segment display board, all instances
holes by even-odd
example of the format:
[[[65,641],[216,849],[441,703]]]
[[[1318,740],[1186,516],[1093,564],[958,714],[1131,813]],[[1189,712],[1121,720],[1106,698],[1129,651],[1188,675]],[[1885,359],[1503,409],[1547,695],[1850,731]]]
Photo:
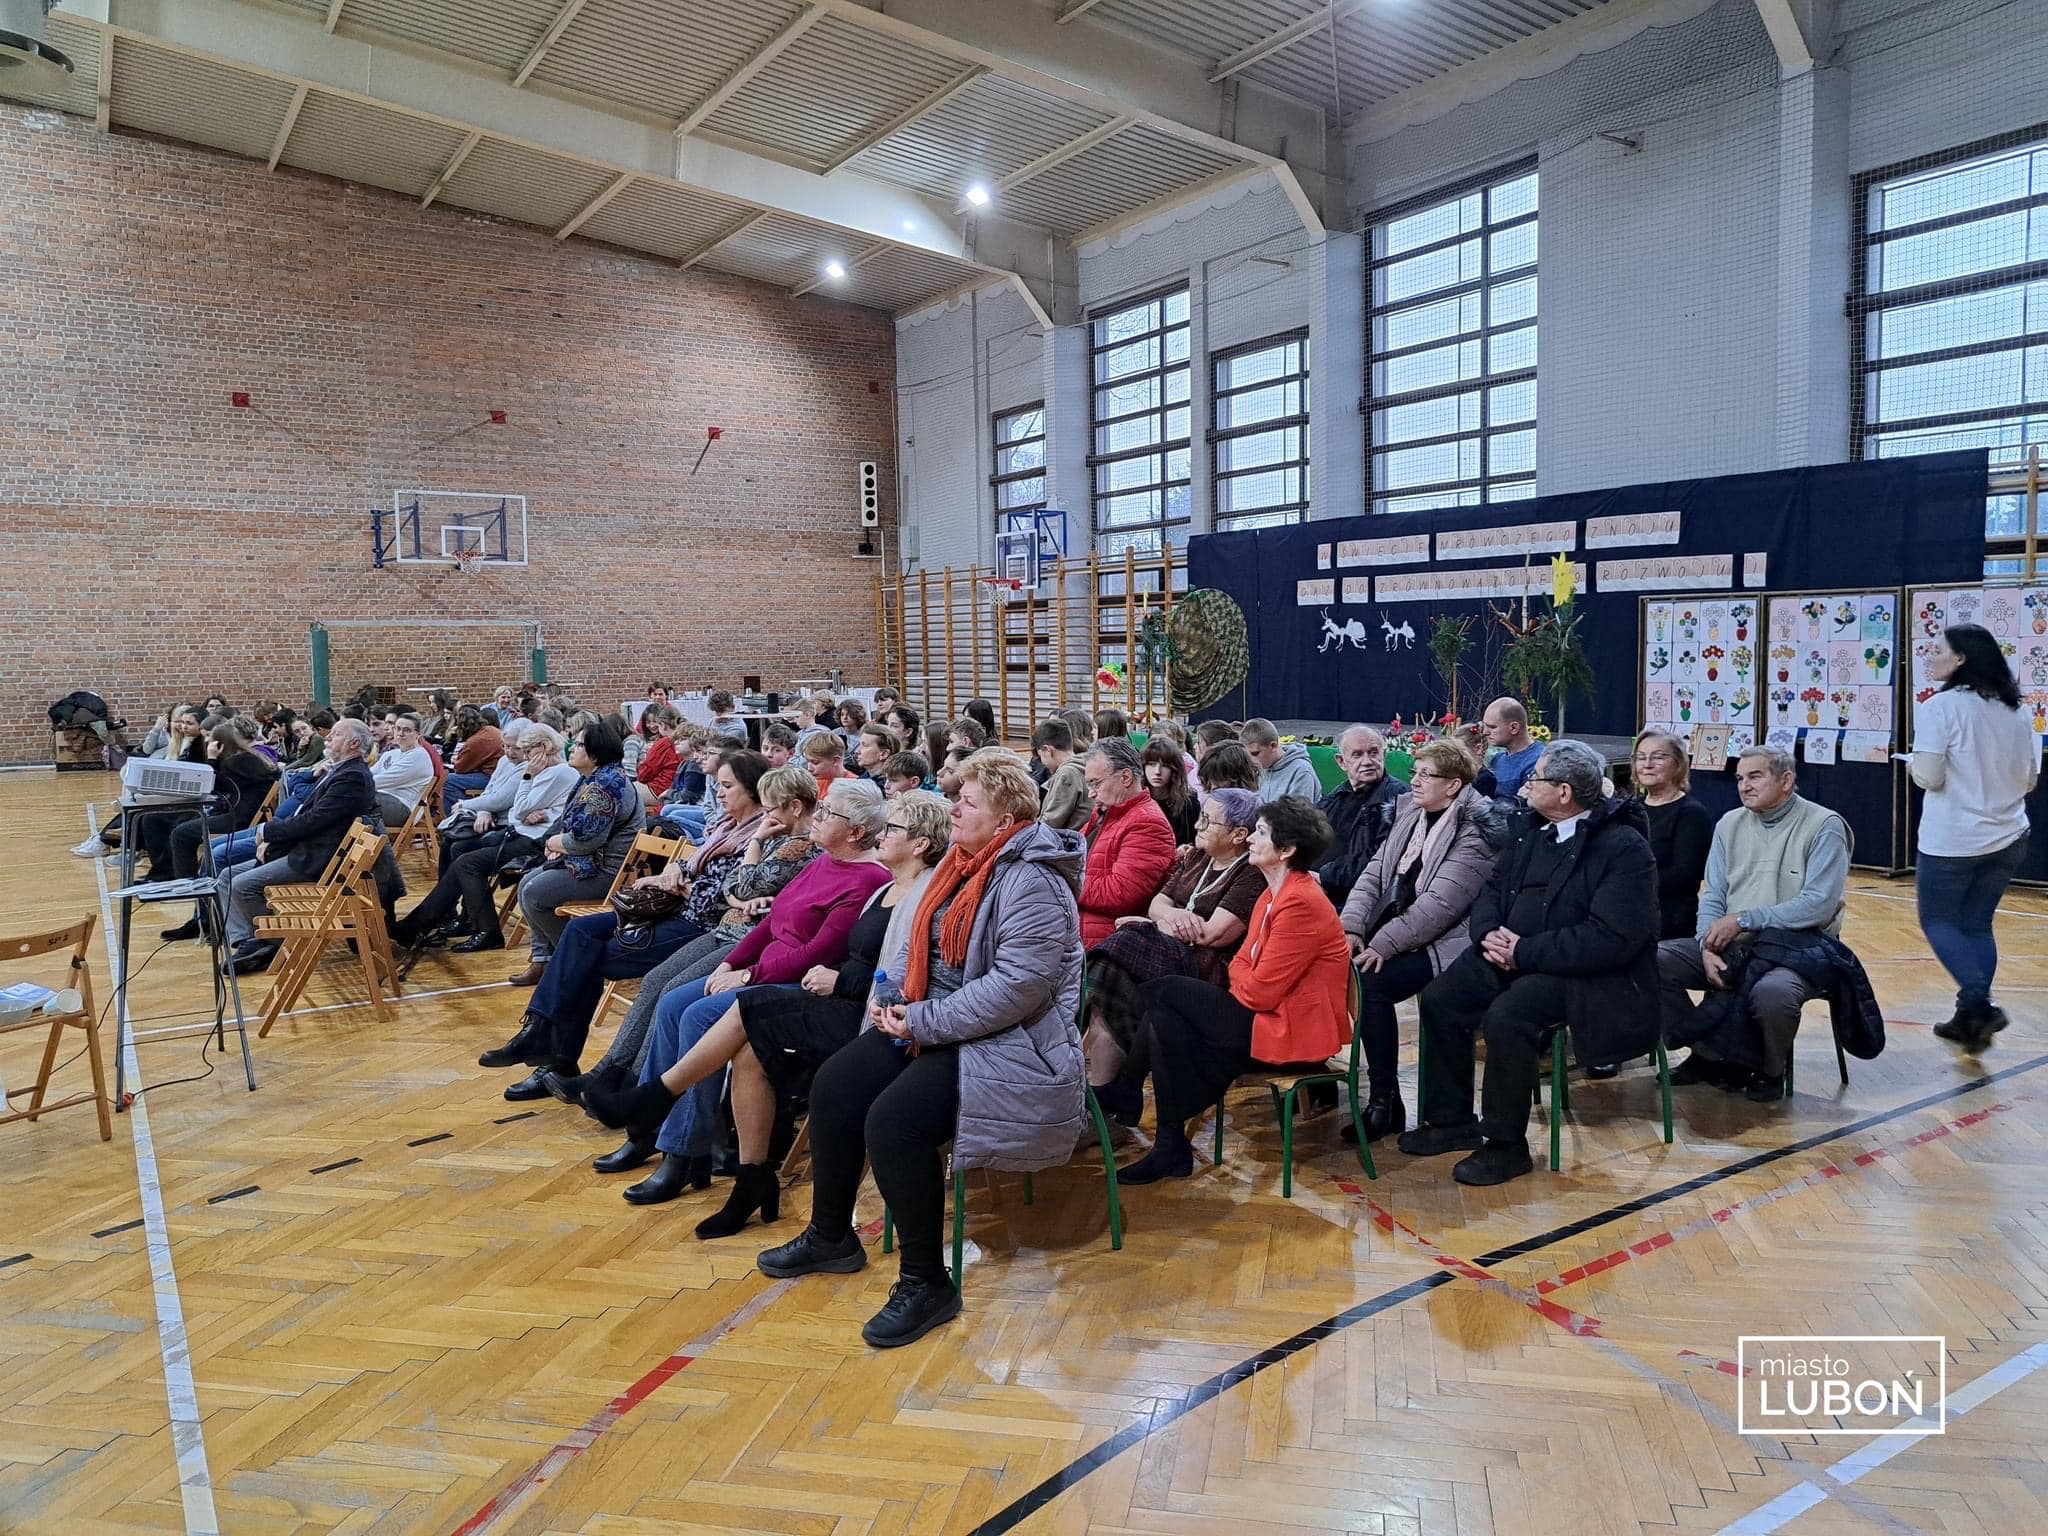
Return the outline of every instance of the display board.
[[[1897,678],[1899,674],[1899,590],[1800,592],[1771,595],[1767,602],[1765,739],[1783,745],[1796,736],[1805,741],[1808,761],[1885,763],[1893,749],[1898,717]]]
[[[1908,613],[1911,641],[1911,697],[1914,705],[1925,702],[1939,686],[1924,670],[1948,626],[1977,623],[1991,632],[2004,651],[2022,694],[2022,703],[2037,734],[2048,737],[2048,585],[2026,587],[1982,587],[1913,588],[1908,591]]]
[[[1744,594],[1736,597],[1653,599],[1643,603],[1642,728],[1667,730],[1686,740],[1699,725],[1729,727],[1728,749],[1738,755],[1756,740],[1762,677],[1759,664],[1761,652],[1761,595]]]

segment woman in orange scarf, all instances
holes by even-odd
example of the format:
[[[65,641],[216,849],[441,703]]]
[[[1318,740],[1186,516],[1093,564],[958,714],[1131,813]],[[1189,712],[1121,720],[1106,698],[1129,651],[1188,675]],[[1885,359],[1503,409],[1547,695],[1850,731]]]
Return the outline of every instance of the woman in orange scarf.
[[[1075,1020],[1082,964],[1077,898],[1083,846],[1079,836],[1038,822],[1038,796],[1022,760],[1002,748],[987,748],[959,764],[960,794],[951,811],[952,841],[909,921],[905,973],[886,986],[878,972],[866,1030],[818,1069],[811,1097],[810,1132],[814,1167],[812,1221],[797,1240],[759,1255],[758,1267],[774,1277],[859,1271],[867,1259],[851,1218],[864,1160],[872,1164],[878,1188],[894,1215],[901,1246],[901,1278],[862,1336],[877,1348],[907,1344],[960,1312],[960,1297],[942,1259],[946,1183],[940,1149],[952,1142],[952,1167],[1031,1171],[1067,1162],[1085,1118],[1080,1040]]]
[[[1284,796],[1261,807],[1248,850],[1249,862],[1264,875],[1267,887],[1254,908],[1241,946],[1230,965],[1228,991],[1191,977],[1170,976],[1146,983],[1141,992],[1146,1011],[1125,1070],[1126,1082],[1152,1076],[1157,1125],[1154,1147],[1144,1158],[1119,1171],[1119,1184],[1143,1184],[1192,1173],[1193,1153],[1185,1122],[1220,1101],[1234,1079],[1254,1065],[1320,1064],[1350,1041],[1350,958],[1342,924],[1314,873],[1334,836],[1321,810],[1300,797]]]

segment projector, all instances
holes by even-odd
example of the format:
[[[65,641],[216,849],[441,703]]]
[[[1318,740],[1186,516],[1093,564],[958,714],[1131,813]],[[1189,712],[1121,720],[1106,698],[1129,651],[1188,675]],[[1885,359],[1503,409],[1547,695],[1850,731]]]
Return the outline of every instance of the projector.
[[[216,773],[211,764],[137,757],[131,757],[122,770],[122,803],[130,806],[204,798],[212,793]]]
[[[47,41],[46,16],[56,0],[0,0],[0,71],[19,69],[22,73],[14,78],[37,88],[75,71],[71,59]],[[0,74],[0,81],[8,80],[8,75]]]

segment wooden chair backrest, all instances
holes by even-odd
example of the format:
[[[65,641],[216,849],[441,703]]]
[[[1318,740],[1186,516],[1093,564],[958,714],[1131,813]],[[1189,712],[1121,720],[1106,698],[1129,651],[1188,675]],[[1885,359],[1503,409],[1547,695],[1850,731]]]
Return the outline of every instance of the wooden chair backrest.
[[[70,951],[68,976],[56,982],[58,991],[67,986],[75,987],[83,996],[82,1015],[96,1019],[87,950],[97,922],[97,914],[92,914],[69,926],[36,934],[0,938],[0,963],[32,959],[66,950]]]
[[[684,844],[682,839],[665,837],[658,834],[643,832],[636,835],[634,842],[616,875],[610,891],[615,893],[628,887],[634,880],[658,871],[656,867],[675,857]]]
[[[280,804],[281,798],[282,774],[272,781],[268,791],[251,822],[254,825],[268,819]]]

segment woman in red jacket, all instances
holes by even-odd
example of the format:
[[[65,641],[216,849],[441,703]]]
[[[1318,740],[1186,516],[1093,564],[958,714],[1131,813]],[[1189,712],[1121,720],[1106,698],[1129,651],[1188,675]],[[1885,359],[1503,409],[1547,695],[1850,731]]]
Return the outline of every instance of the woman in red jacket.
[[[1305,799],[1287,795],[1261,807],[1249,848],[1249,859],[1268,886],[1253,910],[1242,945],[1231,963],[1227,991],[1188,977],[1165,977],[1144,985],[1145,1017],[1125,1070],[1127,1082],[1151,1074],[1157,1122],[1155,1146],[1144,1158],[1118,1172],[1119,1184],[1143,1184],[1192,1173],[1193,1153],[1185,1122],[1219,1102],[1233,1080],[1252,1066],[1322,1065],[1350,1037],[1350,961],[1342,923],[1313,873],[1334,837],[1325,815]]]
[[[1178,852],[1174,832],[1164,812],[1146,788],[1140,756],[1125,738],[1102,739],[1089,749],[1084,765],[1084,779],[1096,810],[1082,830],[1088,845],[1079,897],[1081,942],[1086,949],[1110,936],[1119,917],[1144,914],[1170,873]]]
[[[640,727],[648,742],[635,775],[638,793],[644,808],[653,808],[668,793],[682,764],[674,736],[681,723],[681,715],[671,706],[664,703],[651,705],[643,714]]]

